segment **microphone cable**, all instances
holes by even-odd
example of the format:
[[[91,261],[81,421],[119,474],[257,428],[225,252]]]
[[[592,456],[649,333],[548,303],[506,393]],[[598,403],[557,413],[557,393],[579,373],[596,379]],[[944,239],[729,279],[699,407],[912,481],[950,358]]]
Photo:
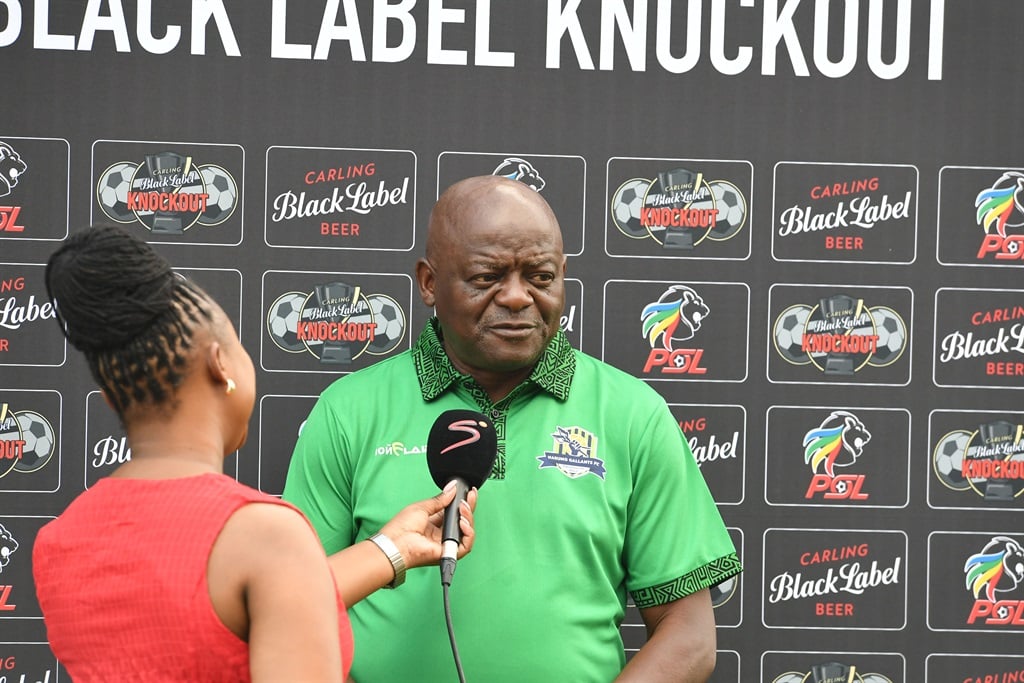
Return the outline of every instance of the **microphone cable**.
[[[461,661],[458,651],[453,625],[449,593],[450,583],[450,575],[446,581],[442,579],[442,586],[444,609],[447,630],[456,668],[460,683],[466,683]]]

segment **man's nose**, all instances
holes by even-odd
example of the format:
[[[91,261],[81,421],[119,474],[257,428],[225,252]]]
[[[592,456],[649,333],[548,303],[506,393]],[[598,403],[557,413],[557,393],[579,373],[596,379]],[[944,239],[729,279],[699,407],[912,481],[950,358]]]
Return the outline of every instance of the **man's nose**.
[[[529,284],[525,279],[518,275],[511,275],[503,282],[495,301],[500,305],[514,311],[521,310],[530,306],[533,302],[533,297],[530,291]]]

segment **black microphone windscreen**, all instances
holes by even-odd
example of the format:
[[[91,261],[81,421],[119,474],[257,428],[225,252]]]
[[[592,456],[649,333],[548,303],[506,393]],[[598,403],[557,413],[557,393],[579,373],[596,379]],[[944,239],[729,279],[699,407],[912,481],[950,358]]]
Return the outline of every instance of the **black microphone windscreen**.
[[[489,475],[495,461],[497,450],[497,438],[493,422],[480,412],[463,409],[445,411],[435,421],[428,436],[426,457],[431,476],[436,484],[442,488],[455,477],[462,478],[469,486],[480,488]]]

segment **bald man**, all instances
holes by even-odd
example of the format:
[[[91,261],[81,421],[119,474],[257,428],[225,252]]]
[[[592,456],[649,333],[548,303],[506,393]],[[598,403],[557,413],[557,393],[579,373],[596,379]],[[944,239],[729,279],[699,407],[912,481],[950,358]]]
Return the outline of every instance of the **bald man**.
[[[572,348],[558,326],[564,303],[565,258],[557,218],[539,193],[516,181],[486,175],[459,181],[442,194],[431,213],[425,254],[415,265],[421,300],[435,311],[411,350],[339,379],[323,392],[307,421],[293,455],[283,496],[307,513],[329,553],[370,536],[406,501],[435,491],[423,457],[425,438],[438,414],[450,409],[472,409],[492,417],[498,433],[498,458],[476,507],[474,553],[462,561],[450,592],[459,655],[468,681],[511,682],[706,681],[714,667],[716,643],[714,618],[708,588],[742,571],[736,552],[680,429],[663,399],[645,383]],[[438,576],[418,570],[398,590],[378,593],[349,610],[357,643],[352,679],[360,683],[458,680],[446,630]],[[619,630],[629,592],[648,627],[648,641],[627,665]]]

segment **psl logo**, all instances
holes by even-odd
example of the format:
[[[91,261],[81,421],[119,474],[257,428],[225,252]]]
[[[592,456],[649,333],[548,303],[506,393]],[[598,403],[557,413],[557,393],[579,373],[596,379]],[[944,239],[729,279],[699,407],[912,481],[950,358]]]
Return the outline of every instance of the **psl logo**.
[[[48,463],[56,449],[55,431],[46,417],[37,412],[29,410],[12,411],[8,403],[0,403],[0,479],[13,471],[21,473],[30,473],[41,469]]]
[[[705,374],[707,369],[699,366],[704,349],[692,348],[673,348],[673,341],[687,341],[694,338],[703,321],[710,313],[710,309],[695,290],[685,285],[673,285],[660,296],[658,300],[645,306],[641,313],[642,334],[649,341],[651,349],[643,370],[646,374],[657,366],[663,374]]]
[[[127,161],[114,163],[100,174],[96,188],[96,197],[101,210],[109,219],[122,224],[138,222],[155,234],[178,235],[195,226],[214,226],[224,222],[233,214],[239,199],[238,186],[232,174],[222,167],[214,164],[197,164],[193,157],[172,152],[146,155],[142,163]]]
[[[0,197],[5,197],[12,193],[13,189],[18,183],[20,177],[28,169],[28,165],[22,160],[19,153],[9,144],[0,140]],[[0,206],[0,232],[24,232],[24,226],[16,223],[22,206]]]
[[[1019,230],[1007,231],[1008,228],[1020,229],[1024,224],[1024,174],[1016,171],[1007,171],[990,187],[980,192],[975,199],[977,224],[984,228],[985,234],[977,255],[978,260],[992,253],[996,260],[1019,260],[1024,258],[1024,233]]]
[[[707,180],[703,173],[684,168],[659,172],[657,179],[636,178],[628,179],[618,187],[611,199],[611,218],[618,230],[627,237],[634,239],[651,239],[665,250],[691,250],[706,240],[725,241],[735,236],[745,224],[747,215],[747,203],[743,194],[735,184],[725,180]]]
[[[360,287],[341,282],[333,282],[315,286],[313,293],[288,292],[278,297],[270,306],[267,317],[267,328],[270,338],[277,347],[288,353],[310,353],[323,364],[348,364],[363,354],[384,355],[393,350],[405,335],[406,319],[403,309],[393,298],[384,294],[365,294]]]
[[[879,367],[889,366],[902,356],[907,340],[907,329],[902,317],[893,309],[885,306],[867,307],[864,300],[840,294],[821,299],[815,306],[799,304],[788,307],[776,318],[772,331],[775,350],[788,362],[795,365],[812,364],[826,375],[852,375],[866,366]]]
[[[820,492],[825,500],[834,499],[866,500],[869,496],[861,491],[866,476],[835,474],[835,468],[851,466],[862,454],[864,446],[872,436],[858,417],[849,411],[839,410],[831,413],[818,428],[808,431],[803,438],[804,459],[814,473],[804,498],[811,499]]]
[[[491,175],[503,177],[520,182],[539,192],[545,187],[546,183],[534,166],[527,160],[517,157],[510,157],[503,160],[494,170]]]
[[[1002,420],[982,424],[974,431],[958,429],[945,434],[936,445],[932,453],[932,462],[934,474],[944,486],[956,491],[973,491],[987,500],[1000,501],[1011,501],[1024,492],[1024,425]]]
[[[1024,549],[1018,541],[1006,536],[994,536],[981,551],[968,557],[964,567],[967,588],[975,598],[967,623],[972,624],[979,620],[988,625],[1024,625],[1024,601],[999,599],[997,594],[1015,591],[1024,579]]]
[[[558,426],[553,434],[553,449],[537,457],[541,469],[554,467],[573,480],[590,473],[604,480],[605,474],[604,460],[596,457],[597,445],[597,437],[590,432],[577,426],[569,427]]]

